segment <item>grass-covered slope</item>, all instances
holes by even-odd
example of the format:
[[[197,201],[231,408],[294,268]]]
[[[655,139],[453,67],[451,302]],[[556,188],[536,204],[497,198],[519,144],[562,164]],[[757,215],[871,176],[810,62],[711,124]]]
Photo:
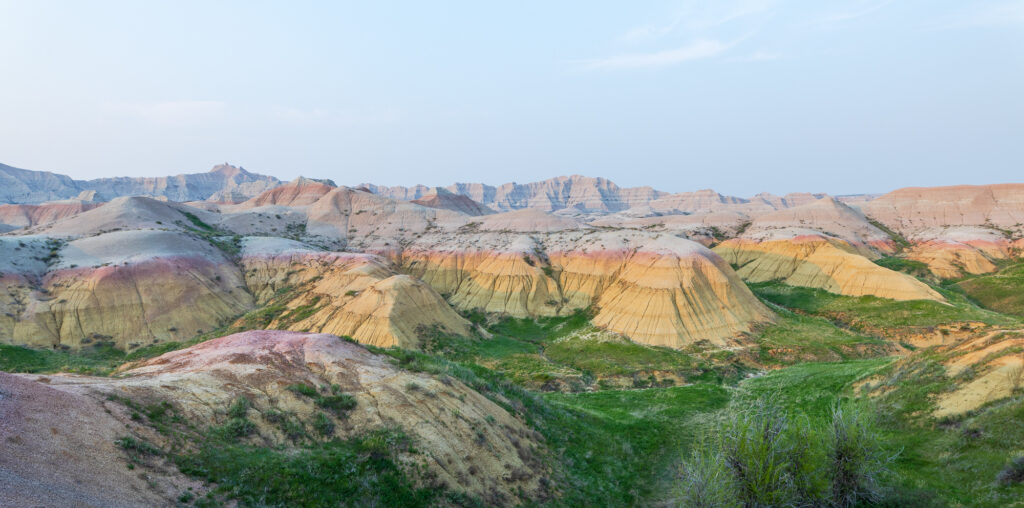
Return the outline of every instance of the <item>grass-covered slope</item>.
[[[993,274],[978,276],[967,279],[956,284],[964,293],[984,307],[1000,312],[1024,317],[1024,264],[1018,263],[1004,268]]]

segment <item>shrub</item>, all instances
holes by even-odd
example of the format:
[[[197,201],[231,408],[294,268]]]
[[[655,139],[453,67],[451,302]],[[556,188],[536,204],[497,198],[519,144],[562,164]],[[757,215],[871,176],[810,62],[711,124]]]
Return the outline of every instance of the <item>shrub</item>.
[[[317,390],[313,386],[306,384],[294,384],[287,387],[287,389],[295,393],[309,397],[314,397],[318,395]]]
[[[334,424],[326,414],[322,413],[318,413],[314,419],[313,426],[322,436],[329,436],[333,434],[335,428]]]
[[[252,434],[256,429],[255,424],[248,420],[243,418],[230,418],[227,423],[215,429],[215,431],[226,438],[233,438],[244,437]]]
[[[838,404],[833,407],[832,415],[830,452],[827,465],[831,479],[831,501],[838,506],[854,506],[860,503],[873,503],[879,501],[881,492],[879,476],[886,471],[887,461],[882,450],[872,414],[855,406],[843,406]]]
[[[731,476],[721,454],[713,452],[713,447],[699,445],[693,450],[690,460],[681,468],[679,473],[680,487],[677,493],[677,499],[679,506],[698,508],[731,508],[740,506]]]
[[[248,410],[251,405],[251,403],[247,397],[238,397],[228,410],[228,415],[230,418],[241,419],[245,419]]]
[[[849,507],[878,503],[883,499],[881,478],[887,471],[887,464],[895,457],[886,457],[871,413],[856,405],[834,405],[830,424],[823,429],[804,420],[796,420],[783,412],[772,402],[761,399],[749,408],[731,416],[714,437],[707,439],[694,449],[681,469],[677,494],[683,506],[826,506]],[[1020,466],[1024,474],[1024,459]]]
[[[1012,461],[998,474],[997,479],[998,483],[1005,485],[1009,485],[1024,482],[1024,456],[1016,458]]]
[[[157,448],[146,441],[140,440],[130,436],[117,439],[116,442],[120,447],[130,452],[136,452],[145,455],[160,455],[161,451]]]
[[[316,397],[314,401],[317,406],[339,413],[352,409],[357,405],[356,399],[352,396],[344,393],[333,395]]]

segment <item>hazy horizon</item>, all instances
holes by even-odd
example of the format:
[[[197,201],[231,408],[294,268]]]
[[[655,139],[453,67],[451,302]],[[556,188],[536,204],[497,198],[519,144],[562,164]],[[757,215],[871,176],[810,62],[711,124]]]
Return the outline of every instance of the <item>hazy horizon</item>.
[[[287,181],[299,175],[353,184],[445,186],[455,182],[522,183],[571,174],[605,177],[624,187],[649,186],[672,193],[708,188],[746,198],[759,192],[883,193],[900,187],[1015,182],[1024,162],[1024,1],[959,2],[887,1],[808,4],[751,0],[713,3],[657,2],[641,6],[585,2],[504,6],[452,2],[441,8],[431,5],[304,4],[76,2],[0,2],[0,63],[6,75],[0,84],[0,163],[26,169],[58,172],[79,179],[118,176],[158,176],[202,172],[224,161]]]

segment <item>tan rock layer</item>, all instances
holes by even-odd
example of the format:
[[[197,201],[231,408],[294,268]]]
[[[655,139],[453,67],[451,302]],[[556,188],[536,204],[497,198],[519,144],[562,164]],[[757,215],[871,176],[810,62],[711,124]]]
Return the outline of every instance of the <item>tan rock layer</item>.
[[[268,302],[277,291],[291,287],[298,288],[285,304],[289,311],[270,323],[271,328],[322,332],[351,337],[362,343],[383,347],[397,346],[417,350],[424,335],[435,329],[458,335],[470,335],[470,324],[459,316],[430,286],[409,276],[395,274],[376,256],[332,253],[303,253],[247,257],[242,260],[248,283],[260,301]]]
[[[253,306],[251,297],[245,290],[241,274],[235,266],[194,258],[158,258],[127,265],[59,270],[48,274],[42,282],[43,293],[33,290],[31,299],[23,307],[11,327],[13,333],[6,335],[13,343],[47,347],[66,346],[74,348],[98,340],[111,340],[122,350],[161,341],[186,339],[204,331],[210,331]]]
[[[332,421],[336,437],[345,438],[387,427],[402,427],[420,452],[401,457],[413,476],[433,485],[444,485],[495,506],[541,501],[548,496],[539,479],[550,474],[534,432],[502,408],[457,380],[441,381],[429,375],[401,370],[384,357],[330,335],[263,330],[222,337],[152,359],[114,378],[57,375],[47,377],[48,387],[24,375],[15,383],[7,383],[8,374],[0,374],[6,392],[0,400],[0,414],[17,414],[21,418],[0,418],[0,429],[5,437],[24,436],[24,440],[0,439],[0,479],[7,470],[19,474],[16,486],[34,506],[53,498],[37,484],[51,485],[54,492],[74,492],[78,481],[87,483],[76,488],[87,496],[101,500],[96,506],[122,506],[122,500],[136,499],[149,506],[171,505],[184,489],[180,476],[139,464],[132,475],[123,475],[128,457],[113,444],[115,439],[129,434],[159,445],[166,438],[132,421],[124,407],[106,400],[110,393],[147,405],[169,400],[176,413],[198,428],[224,424],[224,410],[242,395],[253,403],[244,416],[257,427],[253,437],[245,438],[261,444],[294,446],[269,416],[270,410],[291,414],[310,436],[318,435],[311,424],[320,412]],[[286,389],[297,383],[318,387],[335,385],[355,398],[357,405],[341,417],[317,407],[312,399]],[[46,421],[55,422],[70,414],[75,416],[76,433],[91,439],[79,439],[83,447],[66,446],[76,442],[55,431],[52,437]],[[31,418],[38,430],[23,424]],[[156,489],[169,483],[177,489]]]
[[[738,266],[737,272],[743,279],[753,282],[762,282],[778,280],[791,285],[823,289],[833,293],[852,296],[870,295],[897,300],[911,300],[922,299],[944,301],[941,295],[911,276],[884,268],[859,255],[851,245],[838,239],[828,239],[817,235],[784,240],[758,242],[746,240],[728,240],[715,247],[715,251],[734,266]]]
[[[760,322],[771,320],[773,315],[750,292],[724,261],[712,252],[684,240],[676,239],[695,251],[683,254],[633,248],[590,250],[562,250],[544,253],[546,260],[536,253],[483,251],[455,252],[432,252],[421,250],[405,253],[402,259],[403,269],[433,286],[459,308],[478,309],[520,317],[567,314],[593,305],[598,309],[593,323],[642,343],[680,348],[701,340],[722,344]]]

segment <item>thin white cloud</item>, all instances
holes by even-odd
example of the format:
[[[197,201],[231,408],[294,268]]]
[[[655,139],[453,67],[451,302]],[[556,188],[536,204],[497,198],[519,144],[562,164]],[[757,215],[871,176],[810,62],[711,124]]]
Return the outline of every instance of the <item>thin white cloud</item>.
[[[727,51],[732,45],[713,40],[700,40],[686,46],[662,51],[645,53],[636,53],[612,56],[604,58],[585,60],[581,62],[580,68],[589,71],[618,70],[665,67],[689,61],[715,57]]]

